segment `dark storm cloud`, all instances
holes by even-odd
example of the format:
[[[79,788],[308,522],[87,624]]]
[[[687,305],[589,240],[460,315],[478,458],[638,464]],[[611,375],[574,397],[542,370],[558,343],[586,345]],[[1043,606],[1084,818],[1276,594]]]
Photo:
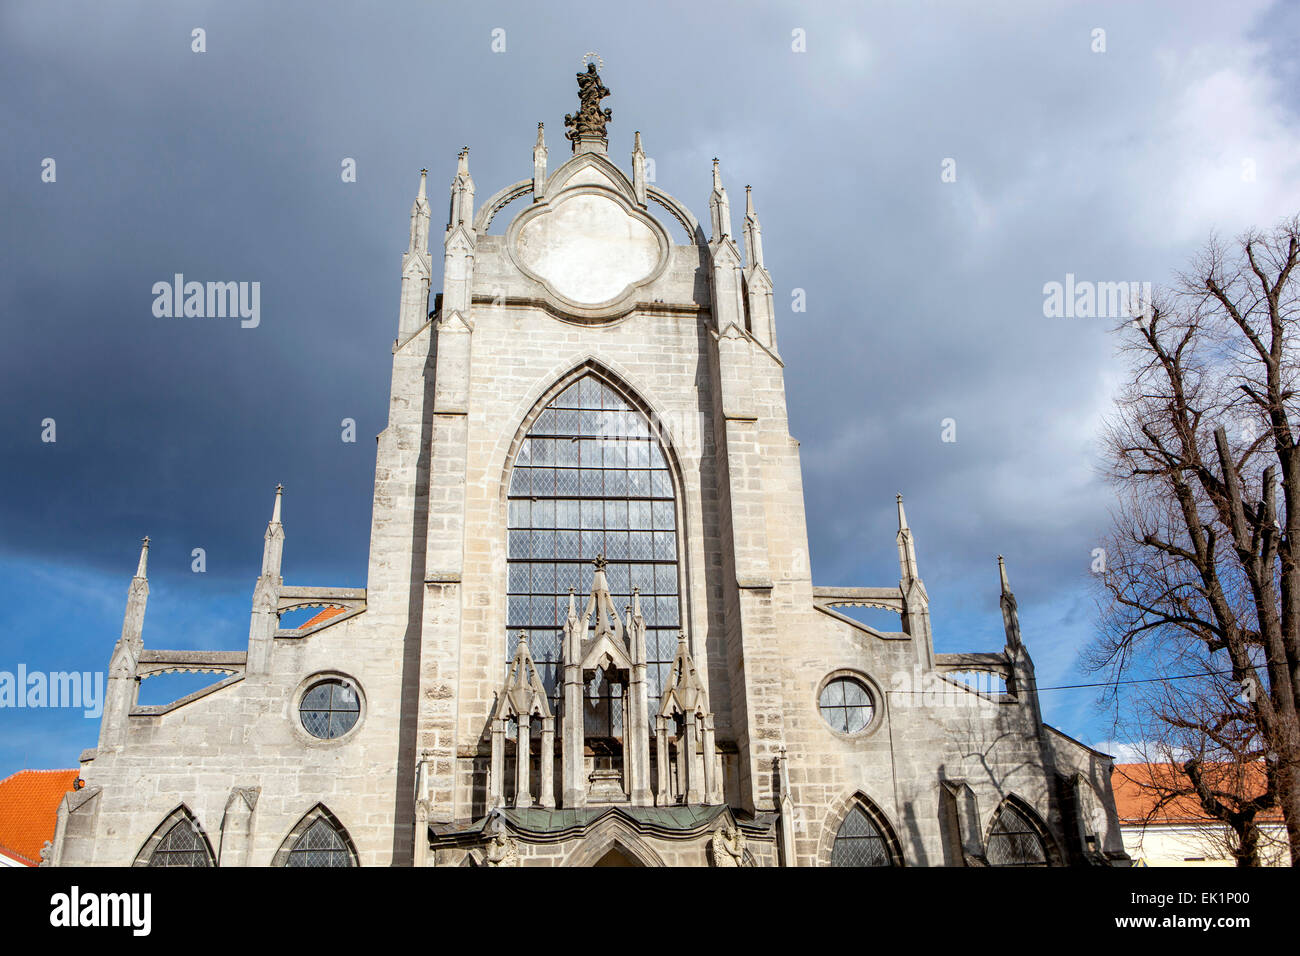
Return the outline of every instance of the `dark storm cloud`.
[[[611,154],[625,166],[638,128],[662,186],[706,218],[710,157],[719,155],[739,226],[744,184],[752,182],[776,298],[793,433],[801,440],[814,572],[825,583],[884,584],[896,579],[893,494],[906,494],[942,649],[1000,644],[993,555],[1007,553],[1041,671],[1065,674],[1086,631],[1087,565],[1105,519],[1106,493],[1094,477],[1092,439],[1116,378],[1107,320],[1043,318],[1042,285],[1071,273],[1093,280],[1163,280],[1216,227],[1227,233],[1299,209],[1294,94],[1282,84],[1296,18],[1271,31],[1267,4],[1035,5],[590,5],[9,3],[0,9],[0,178],[4,220],[0,290],[0,524],[5,558],[82,572],[124,594],[141,534],[153,534],[151,622],[168,621],[168,643],[186,647],[201,634],[237,647],[276,481],[286,483],[286,576],[297,583],[364,584],[375,435],[384,425],[400,262],[419,168],[429,166],[436,248],[457,148],[468,143],[479,200],[530,173],[535,122],[544,121],[557,158],[581,53],[599,51],[612,96]],[[195,281],[260,281],[261,325],[243,330],[236,319],[154,318],[152,286],[178,272]],[[105,662],[115,633],[69,636]],[[207,550],[208,577],[190,574],[192,548]],[[40,182],[42,158],[57,160],[57,184]],[[57,420],[57,444],[39,442],[44,418]],[[341,419],[356,419],[357,443],[340,442]],[[357,160],[357,183],[340,181],[343,158]],[[957,442],[940,442],[942,419],[956,419]],[[1107,29],[1107,53],[1089,49],[1095,27]],[[206,53],[190,52],[193,28],[206,29]],[[943,159],[956,159],[957,182],[940,182]],[[1242,182],[1241,159],[1257,161],[1258,180]],[[791,52],[793,29],[806,30],[807,53]],[[805,290],[807,312],[789,310],[793,289]],[[492,29],[505,29],[506,52],[491,52]],[[228,593],[228,627],[210,621]],[[57,599],[23,590],[10,604]],[[18,616],[27,628],[56,626],[39,616]]]

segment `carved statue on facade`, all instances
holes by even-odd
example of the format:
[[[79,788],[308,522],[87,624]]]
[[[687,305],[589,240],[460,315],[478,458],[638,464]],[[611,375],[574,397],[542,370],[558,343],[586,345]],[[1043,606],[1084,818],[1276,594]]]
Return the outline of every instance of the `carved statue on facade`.
[[[489,838],[483,854],[483,865],[493,867],[518,867],[518,851],[517,842],[508,832],[500,816],[494,814],[487,824],[484,832]]]
[[[711,852],[714,867],[743,867],[749,865],[746,860],[746,837],[733,826],[725,826],[718,829],[714,834],[711,841]]]
[[[485,866],[502,867],[511,867],[518,866],[518,856],[516,840],[503,831],[500,831],[493,836],[484,853],[484,862]]]
[[[610,95],[610,90],[602,84],[595,63],[588,63],[587,72],[576,74],[579,89],[580,109],[577,114],[569,114],[565,116],[566,136],[571,142],[582,136],[591,135],[599,136],[603,139],[606,135],[606,123],[612,120],[612,110],[600,108],[600,100]]]

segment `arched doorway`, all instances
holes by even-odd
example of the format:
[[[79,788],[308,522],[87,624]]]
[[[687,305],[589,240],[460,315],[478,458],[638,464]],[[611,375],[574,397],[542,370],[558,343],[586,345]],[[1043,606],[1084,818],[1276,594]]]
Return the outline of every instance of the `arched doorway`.
[[[612,847],[592,865],[596,867],[638,867],[642,864],[626,855],[617,847]]]

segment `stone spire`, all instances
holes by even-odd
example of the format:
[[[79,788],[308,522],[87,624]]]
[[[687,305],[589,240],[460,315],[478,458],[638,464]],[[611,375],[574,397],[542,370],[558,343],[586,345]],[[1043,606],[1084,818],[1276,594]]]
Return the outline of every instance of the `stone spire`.
[[[129,585],[127,602],[122,631],[119,643],[130,642],[138,649],[142,646],[142,630],[148,596],[147,565],[150,538],[146,536],[142,541],[136,574]]]
[[[1022,646],[1017,603],[1009,583],[1003,556],[999,555],[998,561],[1000,580],[1000,601],[1004,622],[1004,626],[1008,648],[1017,648]]]
[[[645,207],[648,201],[647,192],[647,178],[646,157],[642,145],[641,131],[635,131],[634,136],[634,147],[632,158],[634,191],[637,201],[641,206]]]
[[[897,494],[898,527],[897,540],[899,555],[901,581],[904,591],[910,583],[919,579],[919,572],[912,533],[908,524],[904,508],[903,495]]]
[[[547,161],[548,153],[544,137],[544,124],[539,121],[537,129],[537,139],[533,151],[534,174],[533,179],[533,196],[534,202],[542,200],[545,194],[545,184],[547,176]]]
[[[933,648],[928,609],[928,594],[920,578],[913,536],[906,517],[902,495],[898,494],[897,501],[899,532],[897,538],[900,566],[900,590],[903,596],[904,608],[902,618],[904,632],[912,637],[918,663],[924,671],[933,668]]]
[[[725,189],[722,184],[718,159],[714,157],[712,170],[713,186],[709,202],[712,225],[712,240],[716,241],[729,237],[731,224],[729,202]]]
[[[747,266],[762,268],[764,264],[761,236],[761,227],[754,209],[751,186],[746,185],[746,207],[743,231]]]
[[[272,515],[264,537],[264,552],[261,572],[263,576],[270,575],[280,579],[283,552],[284,530],[281,521],[281,513],[283,486],[277,483]]]
[[[464,147],[458,154],[457,171],[451,187],[449,220],[444,239],[443,286],[436,347],[436,366],[435,377],[438,382],[436,404],[446,404],[454,394],[456,406],[461,401],[462,389],[467,389],[470,364],[468,333],[472,332],[471,309],[477,235],[473,226],[475,186],[468,167],[469,147]]]
[[[404,341],[421,328],[427,320],[428,299],[431,276],[431,259],[428,247],[430,223],[430,209],[426,193],[427,169],[422,169],[417,196],[411,209],[408,248],[403,256],[398,340]]]
[[[539,762],[541,773],[539,801],[544,808],[554,806],[553,764],[554,760],[554,726],[544,686],[528,648],[527,633],[521,630],[513,659],[504,685],[499,693],[491,721],[492,746],[489,779],[489,804],[493,809],[504,805],[504,742],[507,721],[516,720],[516,778],[514,806],[521,809],[532,806],[530,771],[531,720],[540,720],[542,740]]]
[[[631,603],[627,609],[627,617],[625,629],[630,639],[630,653],[634,664],[644,664],[647,659],[645,642],[646,626],[640,600],[640,588],[634,588]]]
[[[680,716],[682,724],[682,739],[678,740],[679,758],[678,794],[688,806],[703,803],[712,805],[722,802],[717,771],[713,715],[710,711],[706,693],[689,650],[685,631],[679,631],[676,653],[662,696],[660,709],[655,721],[659,783],[660,805],[671,805],[668,739],[669,729]]]
[[[410,215],[410,234],[408,248],[408,253],[421,252],[428,253],[428,241],[430,214],[426,191],[427,181],[427,169],[421,169],[417,196],[413,203]]]
[[[269,668],[269,657],[279,622],[279,598],[283,583],[281,571],[285,534],[281,521],[282,485],[277,485],[272,515],[265,532],[262,570],[255,584],[250,618],[249,647],[247,661],[247,673],[254,674],[264,673]]]
[[[451,196],[448,225],[448,231],[452,230],[458,225],[465,224],[468,229],[473,221],[475,185],[469,171],[468,162],[469,147],[465,146],[458,153],[457,171],[451,187]]]
[[[600,100],[610,95],[610,90],[603,85],[595,63],[588,63],[586,71],[576,75],[579,91],[580,107],[578,113],[565,115],[566,137],[571,141],[574,154],[589,152],[606,153],[607,147],[606,124],[612,120],[612,110],[600,108]]]
[[[1028,711],[1033,725],[1041,729],[1042,725],[1041,705],[1038,696],[1034,665],[1028,650],[1022,641],[1016,599],[1011,590],[1003,557],[999,554],[1000,600],[1006,638],[1005,655],[1010,666],[1006,679],[1008,693],[1017,698]]]
[[[147,559],[150,539],[146,536],[143,540],[136,573],[130,582],[121,635],[115,645],[110,662],[100,731],[99,746],[101,751],[117,750],[125,743],[129,713],[136,703],[138,691],[137,666],[143,648],[142,631],[148,596]]]
[[[142,541],[142,545],[135,577],[147,583],[147,562],[150,539],[147,535]]]
[[[583,615],[582,621],[584,625],[590,620],[594,610],[595,616],[593,640],[608,635],[621,642],[623,637],[622,624],[609,591],[606,572],[607,561],[602,554],[593,560],[593,578],[591,594]],[[585,635],[586,630],[583,626],[581,634]]]
[[[745,248],[746,266],[744,274],[746,298],[751,333],[763,345],[771,351],[776,352],[775,319],[772,280],[764,265],[761,226],[754,209],[751,187],[747,185],[743,236]]]

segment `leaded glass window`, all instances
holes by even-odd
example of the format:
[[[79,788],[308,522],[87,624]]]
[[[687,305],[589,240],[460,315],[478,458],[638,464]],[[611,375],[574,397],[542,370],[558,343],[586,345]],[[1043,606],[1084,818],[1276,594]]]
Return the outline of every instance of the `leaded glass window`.
[[[987,847],[987,859],[991,866],[1047,866],[1046,848],[1040,833],[1021,812],[1009,805],[1004,805],[1000,810],[991,831]]]
[[[333,739],[343,736],[356,724],[360,713],[360,702],[357,690],[347,682],[337,679],[328,679],[320,682],[311,687],[304,696],[299,708],[303,727],[313,736],[323,739]]]
[[[353,865],[353,859],[343,838],[324,817],[316,819],[290,850],[285,866],[294,867],[349,867]]]
[[[170,828],[152,852],[148,866],[153,867],[207,867],[213,865],[205,841],[188,818],[182,818]]]
[[[639,589],[647,630],[647,677],[650,713],[654,714],[676,650],[676,635],[681,626],[678,586],[678,531],[673,486],[664,452],[645,417],[596,376],[589,373],[566,388],[539,413],[520,447],[510,478],[505,660],[512,658],[519,630],[527,630],[530,649],[549,696],[559,705],[562,628],[570,589],[574,589],[580,615],[591,589],[594,557],[605,555],[610,593],[622,618],[634,587]],[[621,736],[621,692],[596,674],[589,685],[588,732]]]
[[[832,851],[831,865],[837,867],[870,867],[895,865],[885,837],[876,823],[861,805],[853,805],[837,832]]]
[[[874,717],[875,706],[870,692],[862,682],[850,677],[838,677],[828,682],[819,696],[819,708],[822,715],[831,728],[841,733],[852,734],[865,729]]]

